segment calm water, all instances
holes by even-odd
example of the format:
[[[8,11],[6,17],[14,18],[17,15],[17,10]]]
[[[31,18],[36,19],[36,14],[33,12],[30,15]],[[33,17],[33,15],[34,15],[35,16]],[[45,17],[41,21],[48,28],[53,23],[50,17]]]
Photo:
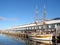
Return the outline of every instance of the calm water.
[[[0,45],[60,45],[60,43],[54,43],[51,41],[43,41],[37,42],[26,39],[14,36],[8,35],[0,34]]]
[[[21,42],[12,38],[10,38],[7,36],[0,34],[0,45],[26,45],[25,42]]]

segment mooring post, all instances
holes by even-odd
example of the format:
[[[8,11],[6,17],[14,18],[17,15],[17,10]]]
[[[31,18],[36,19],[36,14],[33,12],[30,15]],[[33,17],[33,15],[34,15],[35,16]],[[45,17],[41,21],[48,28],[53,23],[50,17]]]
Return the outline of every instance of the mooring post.
[[[55,41],[57,44],[57,29],[55,29]]]

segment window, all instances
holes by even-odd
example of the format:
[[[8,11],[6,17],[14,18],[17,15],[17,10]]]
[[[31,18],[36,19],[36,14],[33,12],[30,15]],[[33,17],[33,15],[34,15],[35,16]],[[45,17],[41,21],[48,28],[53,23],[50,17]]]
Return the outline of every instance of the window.
[[[39,26],[39,29],[41,29],[41,26]]]
[[[60,23],[56,24],[59,26],[60,26]]]
[[[28,28],[31,29],[31,27]]]
[[[49,25],[49,28],[51,28],[51,25]]]
[[[34,29],[34,27],[31,28]]]
[[[36,30],[36,25],[35,28]]]
[[[55,24],[53,24],[52,23],[51,28],[55,28]]]
[[[27,27],[26,29],[28,30],[30,28]]]
[[[55,28],[57,28],[57,24],[55,24]]]

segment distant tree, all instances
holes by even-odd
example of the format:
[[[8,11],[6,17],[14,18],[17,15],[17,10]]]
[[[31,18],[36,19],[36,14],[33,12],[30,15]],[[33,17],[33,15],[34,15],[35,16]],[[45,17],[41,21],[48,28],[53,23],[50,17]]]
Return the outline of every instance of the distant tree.
[[[58,17],[53,19],[51,20],[60,20],[60,18]]]

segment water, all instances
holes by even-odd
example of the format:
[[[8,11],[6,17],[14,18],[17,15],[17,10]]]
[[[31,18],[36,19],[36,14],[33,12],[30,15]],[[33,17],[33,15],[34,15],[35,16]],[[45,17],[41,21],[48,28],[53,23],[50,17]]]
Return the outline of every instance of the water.
[[[25,43],[24,42],[20,42],[12,38],[10,38],[7,36],[0,34],[0,45],[25,45]]]
[[[15,36],[8,35],[0,34],[0,45],[60,45],[60,43],[54,43],[51,41],[39,41],[41,42],[31,41],[32,40],[22,38]]]

